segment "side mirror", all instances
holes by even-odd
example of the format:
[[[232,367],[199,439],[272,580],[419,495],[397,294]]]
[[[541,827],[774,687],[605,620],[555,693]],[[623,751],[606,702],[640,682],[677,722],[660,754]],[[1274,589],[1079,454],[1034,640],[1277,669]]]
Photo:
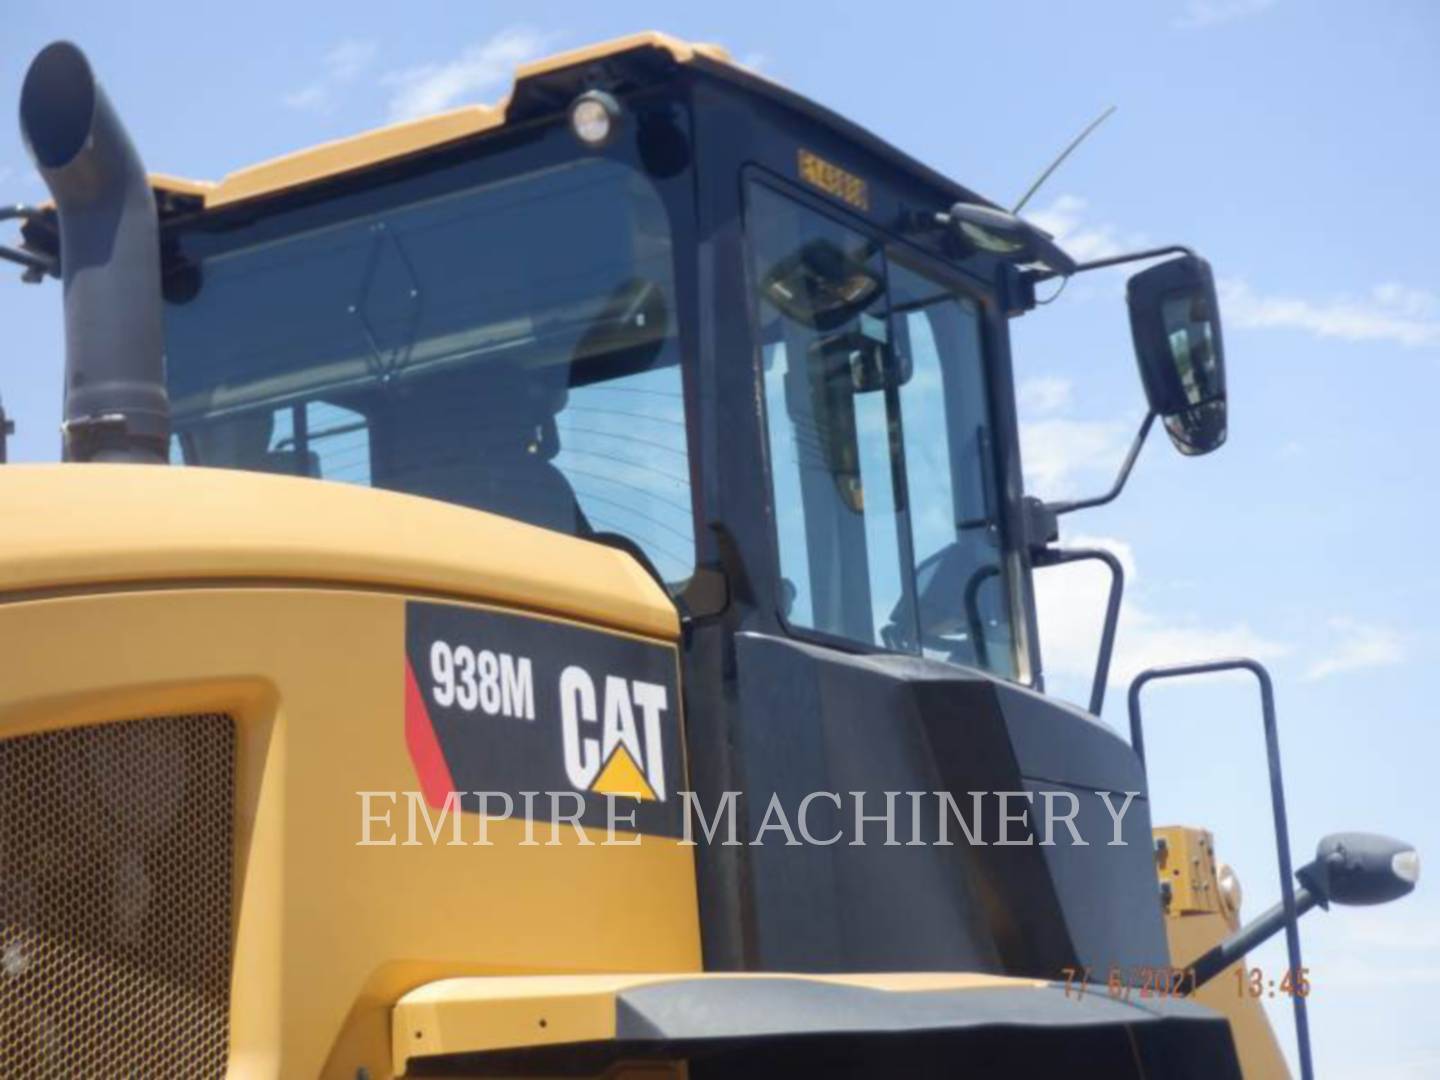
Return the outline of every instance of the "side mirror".
[[[1169,437],[1178,450],[1187,455],[1207,454],[1224,444],[1227,435],[1224,355],[1218,305],[1212,273],[1208,262],[1198,256],[1189,255],[1145,269],[1128,280],[1127,300],[1137,361],[1151,411],[1162,418]]]
[[[1419,855],[1411,845],[1382,836],[1362,833],[1328,835],[1319,843],[1315,861],[1297,871],[1297,877],[1325,905],[1332,902],[1344,905],[1374,905],[1400,898],[1413,890],[1419,875]]]
[[[1411,845],[1383,836],[1360,833],[1327,835],[1318,845],[1316,859],[1294,872],[1302,885],[1294,894],[1294,917],[1299,918],[1317,906],[1327,910],[1331,902],[1344,905],[1374,905],[1391,901],[1410,894],[1418,880],[1420,869],[1419,854]],[[1188,970],[1191,976],[1191,993],[1293,922],[1284,902],[1277,904],[1190,963]],[[1298,948],[1291,946],[1292,963],[1298,963]]]

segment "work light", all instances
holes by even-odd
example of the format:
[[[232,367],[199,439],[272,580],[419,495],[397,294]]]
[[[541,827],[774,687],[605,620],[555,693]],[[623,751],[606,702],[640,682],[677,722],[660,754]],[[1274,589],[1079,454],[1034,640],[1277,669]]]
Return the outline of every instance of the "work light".
[[[570,126],[578,139],[589,147],[597,149],[610,143],[619,129],[622,113],[621,107],[614,97],[604,91],[592,90],[579,95],[571,105],[569,113]]]

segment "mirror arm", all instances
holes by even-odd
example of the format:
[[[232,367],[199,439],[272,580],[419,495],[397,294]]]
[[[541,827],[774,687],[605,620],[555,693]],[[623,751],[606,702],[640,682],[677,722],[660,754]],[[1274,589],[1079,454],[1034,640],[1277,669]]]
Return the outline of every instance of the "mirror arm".
[[[1253,921],[1229,936],[1187,966],[1190,977],[1181,993],[1189,995],[1288,926],[1291,921],[1287,916],[1285,903],[1276,904]],[[1295,889],[1295,920],[1318,905],[1323,905],[1322,899],[1303,885]],[[1308,868],[1301,867],[1300,876]]]
[[[20,248],[13,248],[0,243],[0,259],[24,267],[22,279],[29,283],[37,283],[46,276],[59,277],[59,261],[50,256]]]
[[[1093,260],[1075,265],[1074,274],[1175,254],[1195,256],[1195,252],[1186,245],[1170,245]],[[1046,269],[1033,271],[1026,274],[1026,279],[1032,284],[1037,284],[1062,275],[1055,270]]]
[[[45,276],[59,277],[59,258],[25,247],[22,240],[22,246],[18,248],[0,244],[0,259],[24,267],[22,279],[28,283],[40,282]],[[24,223],[40,216],[40,211],[33,207],[21,204],[0,206],[0,221],[19,220]]]
[[[1155,420],[1158,415],[1151,409],[1146,415],[1131,445],[1117,478],[1109,491],[1102,495],[1085,499],[1050,503],[1045,503],[1045,508],[1052,514],[1056,516],[1082,509],[1092,508],[1110,503],[1122,492]]]

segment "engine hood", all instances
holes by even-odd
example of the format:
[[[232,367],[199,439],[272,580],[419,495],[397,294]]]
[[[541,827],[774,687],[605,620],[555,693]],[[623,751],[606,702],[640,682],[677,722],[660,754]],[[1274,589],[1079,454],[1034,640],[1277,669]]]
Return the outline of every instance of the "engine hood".
[[[212,581],[359,585],[501,604],[669,640],[679,637],[678,617],[673,603],[634,559],[620,551],[480,511],[396,493],[306,479],[217,469],[70,464],[9,466],[0,471],[0,504],[6,507],[6,525],[0,532],[0,595],[107,587]]]

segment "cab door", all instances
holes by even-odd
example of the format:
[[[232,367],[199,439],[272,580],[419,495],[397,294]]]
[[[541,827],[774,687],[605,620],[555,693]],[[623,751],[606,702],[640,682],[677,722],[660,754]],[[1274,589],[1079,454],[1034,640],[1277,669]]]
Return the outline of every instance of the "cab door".
[[[770,472],[770,501],[780,579],[779,614],[790,634],[853,650],[911,653],[981,668],[1010,679],[1018,669],[992,424],[980,299],[863,228],[822,212],[766,179],[753,178],[747,188],[747,221]]]

